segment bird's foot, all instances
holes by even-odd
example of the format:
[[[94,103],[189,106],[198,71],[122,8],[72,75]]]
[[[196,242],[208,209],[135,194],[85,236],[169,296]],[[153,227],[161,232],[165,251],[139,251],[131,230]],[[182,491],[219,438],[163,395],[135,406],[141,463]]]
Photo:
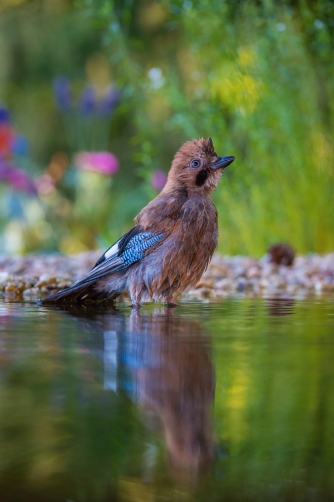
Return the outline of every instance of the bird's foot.
[[[132,309],[135,310],[139,311],[141,307],[140,303],[132,303]]]
[[[167,303],[167,307],[174,308],[172,307],[177,307],[178,304],[174,301],[172,296],[165,298],[165,302]]]

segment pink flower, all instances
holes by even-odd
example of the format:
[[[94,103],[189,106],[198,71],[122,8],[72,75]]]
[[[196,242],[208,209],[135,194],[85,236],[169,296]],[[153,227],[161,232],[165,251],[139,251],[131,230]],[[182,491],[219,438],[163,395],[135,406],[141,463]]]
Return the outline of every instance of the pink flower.
[[[47,174],[43,174],[43,175],[36,179],[35,181],[39,195],[48,195],[55,191],[55,183],[52,177]]]
[[[158,191],[161,191],[164,187],[166,183],[167,179],[167,177],[166,173],[160,170],[154,170],[152,174],[151,181],[151,183],[152,187]]]
[[[92,171],[100,173],[107,175],[112,175],[116,173],[119,167],[119,163],[117,158],[112,154],[108,152],[81,152],[75,156],[74,161],[75,166],[82,170]]]

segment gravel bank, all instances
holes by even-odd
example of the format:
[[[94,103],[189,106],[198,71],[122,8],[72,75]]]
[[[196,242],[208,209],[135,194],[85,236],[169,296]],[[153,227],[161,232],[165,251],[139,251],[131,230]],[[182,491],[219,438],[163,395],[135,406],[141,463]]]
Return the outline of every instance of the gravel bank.
[[[334,253],[323,255],[314,254],[305,256],[297,256],[292,267],[281,265],[271,264],[265,259],[257,260],[250,257],[237,256],[233,257],[224,257],[216,254],[209,267],[196,287],[184,295],[184,298],[195,298],[211,300],[233,295],[240,293],[251,296],[287,295],[292,296],[296,295],[323,294],[334,293]],[[0,256],[0,295],[9,299],[37,299],[57,290],[66,288],[85,275],[93,266],[101,254],[100,250],[69,257],[58,255],[33,255],[18,257]]]

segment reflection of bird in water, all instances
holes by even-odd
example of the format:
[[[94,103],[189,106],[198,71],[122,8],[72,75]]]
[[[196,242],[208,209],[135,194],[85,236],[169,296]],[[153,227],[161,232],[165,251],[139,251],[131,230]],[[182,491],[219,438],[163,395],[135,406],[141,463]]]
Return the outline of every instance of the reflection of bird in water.
[[[146,411],[153,410],[161,421],[172,468],[197,473],[211,462],[212,456],[212,428],[211,405],[213,404],[215,379],[208,344],[208,338],[204,335],[200,325],[190,319],[178,318],[174,319],[171,311],[163,314],[156,313],[150,316],[140,316],[136,311],[131,315],[129,324],[130,330],[126,342],[125,353],[132,356],[139,355],[136,366],[131,370],[137,389],[137,402]]]
[[[86,319],[86,325],[103,331],[104,339],[104,388],[111,390],[124,389],[129,397],[138,404],[143,414],[146,425],[156,431],[157,419],[164,436],[169,456],[170,465],[173,475],[184,481],[195,481],[200,473],[206,470],[213,458],[212,404],[214,399],[215,379],[210,352],[210,340],[198,323],[191,319],[173,315],[173,310],[157,311],[149,315],[133,311],[129,317],[113,311],[106,315],[96,313],[93,308],[93,319]],[[84,310],[75,307],[75,318],[82,317]],[[73,307],[69,313],[74,314]]]

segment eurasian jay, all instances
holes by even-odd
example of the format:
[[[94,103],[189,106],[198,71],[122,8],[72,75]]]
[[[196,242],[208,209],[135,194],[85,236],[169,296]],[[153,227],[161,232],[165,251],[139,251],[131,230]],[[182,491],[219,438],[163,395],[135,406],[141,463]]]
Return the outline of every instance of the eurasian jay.
[[[103,300],[112,300],[128,289],[134,307],[138,306],[143,299],[163,300],[168,304],[174,305],[173,297],[196,285],[209,263],[216,247],[218,238],[217,211],[211,200],[211,193],[216,187],[225,167],[232,163],[235,157],[231,156],[219,157],[215,152],[212,139],[199,138],[184,143],[174,157],[165,187],[135,218],[136,225],[108,249],[103,254],[89,273],[83,278],[70,287],[45,298],[42,303],[63,302],[79,302]]]

